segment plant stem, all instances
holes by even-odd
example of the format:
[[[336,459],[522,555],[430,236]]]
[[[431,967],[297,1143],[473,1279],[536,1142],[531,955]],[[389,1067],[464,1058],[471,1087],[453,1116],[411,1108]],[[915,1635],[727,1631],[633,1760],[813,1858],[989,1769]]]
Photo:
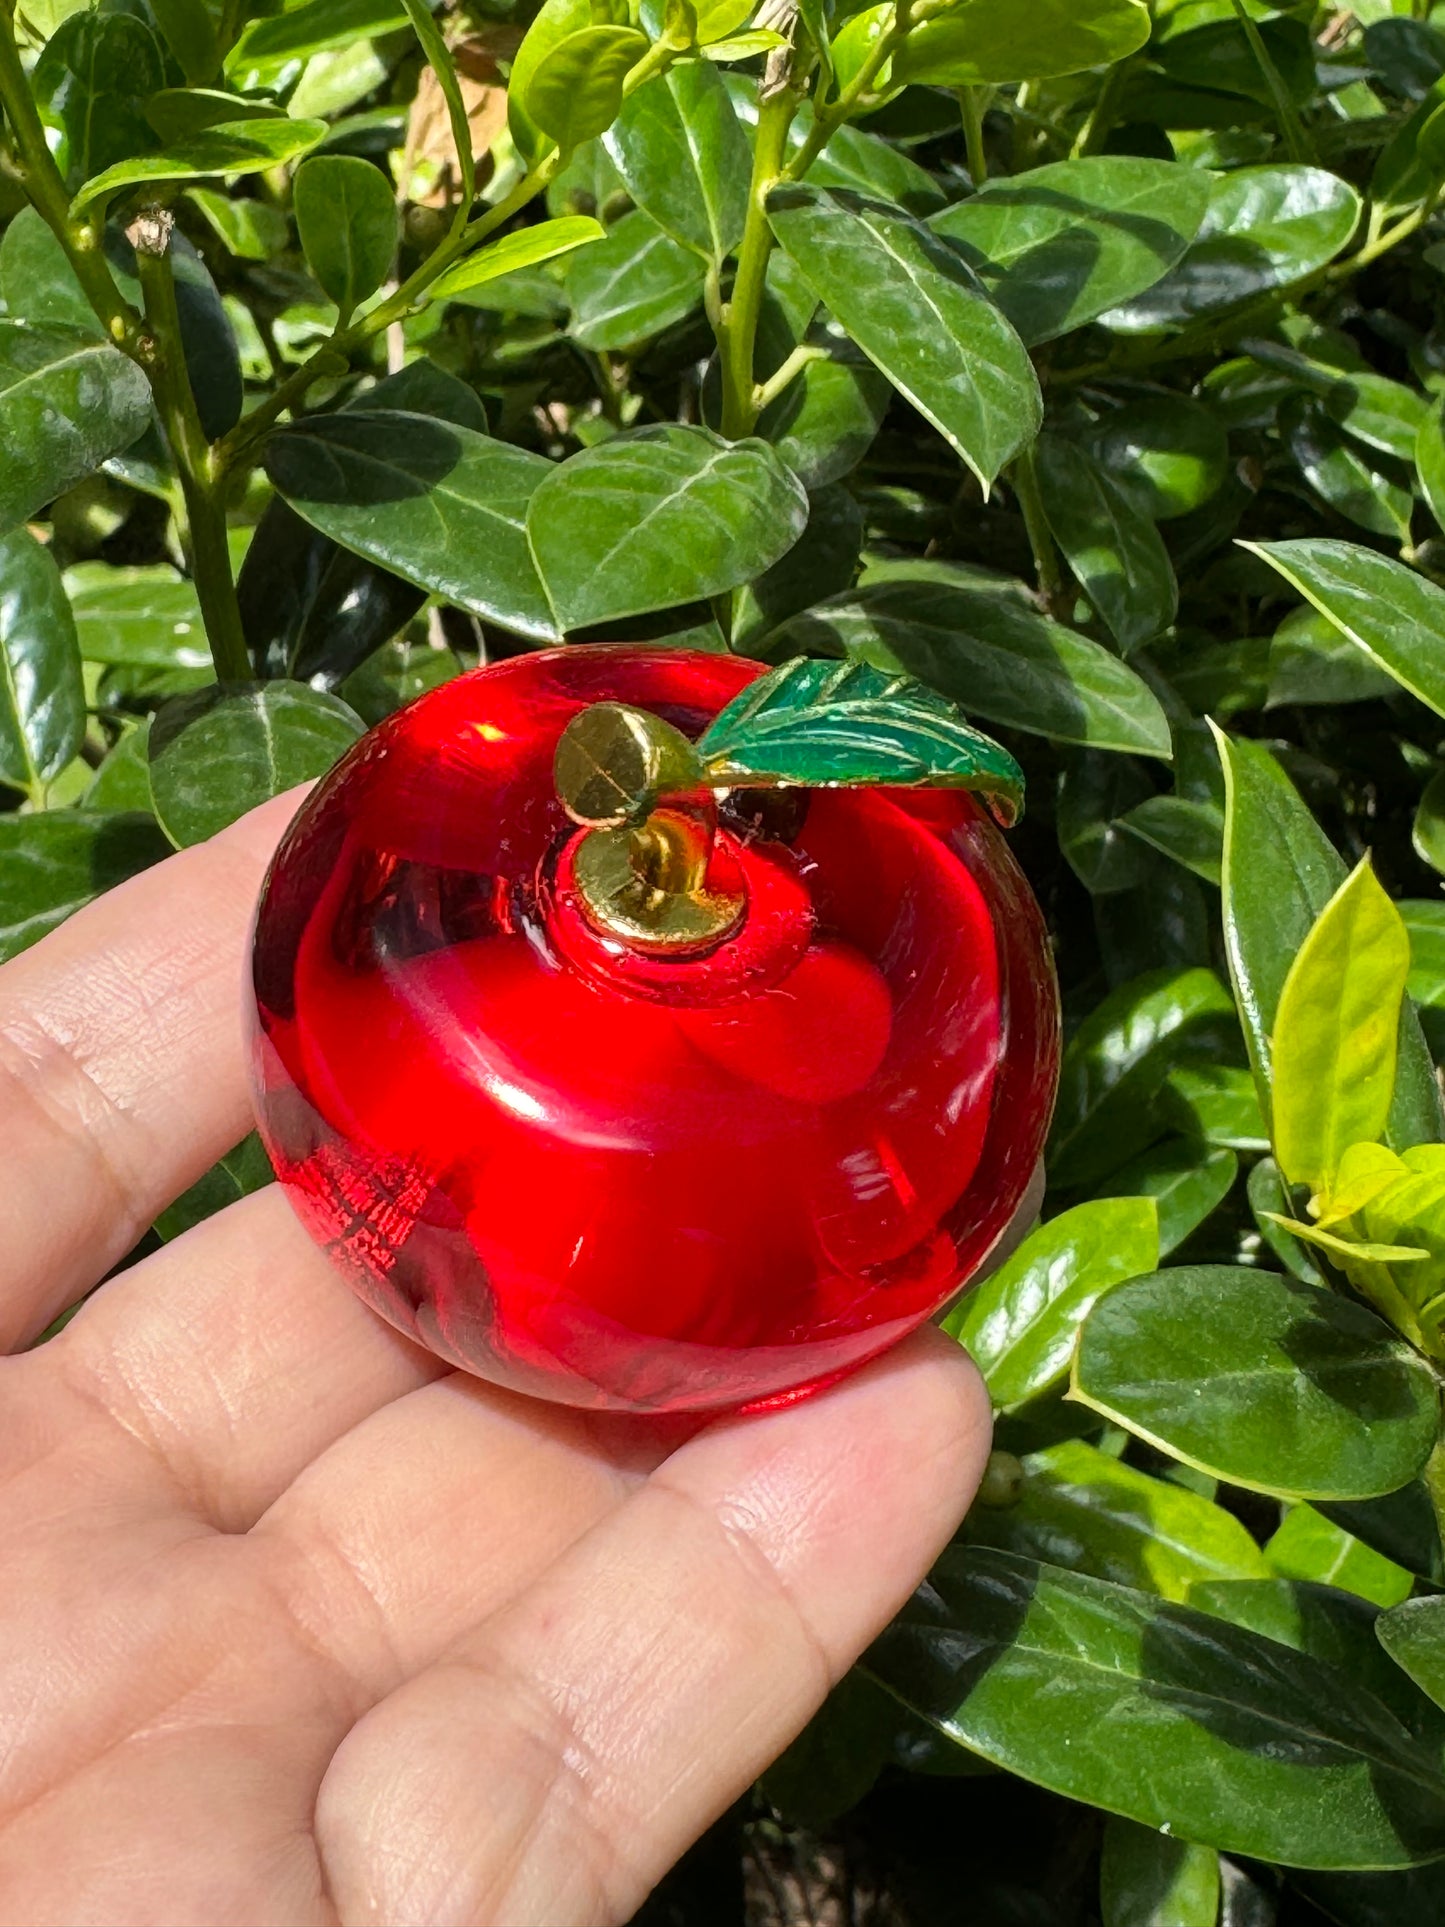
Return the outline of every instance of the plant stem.
[[[987,181],[988,171],[984,140],[984,118],[988,95],[991,90],[980,86],[961,86],[955,90],[961,113],[965,140],[966,158],[969,175],[975,189],[980,188]]]
[[[793,349],[774,373],[765,381],[756,385],[753,397],[755,412],[759,414],[784,391],[804,368],[814,361],[827,358],[827,349],[818,345],[803,343]]]
[[[1134,64],[1132,57],[1118,62],[1109,69],[1093,105],[1072,146],[1071,159],[1083,158],[1099,152],[1113,127],[1125,84]]]
[[[815,110],[812,127],[806,139],[782,171],[782,177],[791,181],[802,179],[838,127],[845,122],[867,94],[877,76],[905,39],[913,22],[911,0],[896,0],[893,25],[877,39],[863,63],[848,85],[832,102]]]
[[[753,373],[756,336],[773,239],[766,212],[767,194],[783,175],[788,133],[801,99],[790,85],[760,103],[746,219],[732,294],[722,316],[723,435],[735,439],[751,432],[758,412]]]
[[[1437,1442],[1425,1466],[1421,1476],[1432,1505],[1438,1535],[1443,1549],[1445,1549],[1445,1442]]]
[[[135,246],[147,323],[156,344],[156,357],[150,373],[159,413],[177,468],[184,500],[192,573],[218,680],[223,683],[248,681],[251,670],[229,558],[222,479],[214,475],[210,447],[202,428],[184,359],[170,250],[172,219],[167,210],[147,209],[128,231]]]
[[[1038,590],[1050,607],[1065,587],[1062,567],[1056,546],[1045,515],[1033,462],[1032,450],[1016,458],[1007,471],[1019,503],[1034,560]]]
[[[88,300],[113,342],[144,366],[149,348],[140,315],[123,299],[102,252],[100,231],[88,224],[70,225],[68,192],[49,149],[20,58],[10,10],[0,3],[0,101],[11,128],[26,193],[59,242]]]

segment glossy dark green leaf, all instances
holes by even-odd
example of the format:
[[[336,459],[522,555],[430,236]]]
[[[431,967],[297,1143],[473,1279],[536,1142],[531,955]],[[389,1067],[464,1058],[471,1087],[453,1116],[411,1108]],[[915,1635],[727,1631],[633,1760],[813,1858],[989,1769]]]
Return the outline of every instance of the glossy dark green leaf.
[[[795,1825],[824,1828],[864,1798],[887,1762],[891,1741],[902,1717],[893,1699],[858,1669],[845,1674],[806,1728],[763,1775],[758,1787],[764,1799]]]
[[[1405,923],[1411,941],[1411,967],[1407,985],[1410,994],[1417,1002],[1429,1006],[1445,1006],[1445,901],[1421,900],[1404,900],[1397,905]]]
[[[647,37],[632,27],[594,24],[563,37],[546,53],[529,78],[520,100],[527,117],[565,153],[610,128],[622,106],[625,75],[649,49]]]
[[[1311,605],[1294,610],[1277,628],[1270,647],[1267,707],[1292,704],[1323,705],[1374,700],[1393,691],[1395,680],[1367,657]]]
[[[1281,410],[1281,428],[1284,442],[1304,477],[1329,506],[1364,529],[1402,541],[1408,538],[1414,503],[1411,490],[1353,444],[1343,429],[1316,403],[1296,398]]]
[[[179,231],[172,236],[170,253],[186,368],[204,435],[215,440],[236,424],[243,406],[243,383],[237,339],[218,290],[196,249]],[[139,303],[138,282],[135,297]]]
[[[1083,1328],[1073,1370],[1073,1393],[1087,1405],[1190,1465],[1236,1484],[1290,1498],[1355,1499],[1391,1492],[1417,1474],[1433,1446],[1439,1415],[1436,1382],[1422,1359],[1375,1315],[1353,1301],[1276,1274],[1224,1265],[1162,1271],[1119,1288],[1097,1304]]]
[[[1103,1176],[1144,1148],[1157,1133],[1150,1107],[1189,1036],[1202,1025],[1214,1036],[1233,1011],[1228,995],[1211,970],[1157,971],[1121,987],[1098,1005],[1073,1034],[1065,1053],[1048,1157],[1051,1182],[1066,1187],[1085,1184]]]
[[[215,1164],[193,1185],[161,1213],[155,1222],[154,1231],[162,1240],[169,1241],[270,1182],[272,1170],[257,1133],[251,1132],[237,1148]]]
[[[761,574],[792,546],[807,524],[807,497],[768,445],[752,439],[732,444],[702,428],[661,425],[622,433],[548,471],[531,500],[525,524],[532,555],[562,632],[682,604],[725,592]]]
[[[1260,59],[1260,51],[1291,99],[1298,103],[1308,98],[1316,86],[1312,41],[1302,21],[1274,19],[1259,23],[1260,41],[1254,45],[1237,17],[1205,22],[1170,34],[1158,48],[1155,56],[1159,69],[1170,79],[1185,85],[1197,84],[1218,92],[1241,95],[1269,108],[1276,103],[1270,77]]]
[[[986,592],[963,571],[955,581],[945,573],[878,582],[793,619],[774,635],[770,653],[840,654],[919,677],[982,720],[1093,747],[1168,757],[1170,750],[1168,726],[1155,696],[1141,679],[1108,650],[1006,596]]]
[[[1120,819],[1133,806],[1154,792],[1150,777],[1136,760],[1098,751],[1080,751],[1065,756],[1055,807],[1055,826],[1061,854],[1088,891],[1097,898],[1140,887],[1149,875],[1149,861],[1137,842],[1121,826]]]
[[[267,471],[280,493],[305,520],[333,540],[421,588],[519,633],[541,640],[559,640],[557,625],[528,548],[525,530],[527,503],[553,466],[540,457],[458,425],[397,410],[358,411],[311,418],[270,438],[265,457]]]
[[[1364,1597],[1328,1583],[1276,1577],[1267,1580],[1211,1581],[1194,1588],[1189,1603],[1315,1658],[1365,1688],[1391,1710],[1402,1725],[1435,1750],[1445,1741],[1445,1724],[1436,1708],[1388,1660],[1376,1635],[1380,1611]],[[1310,1507],[1294,1507],[1289,1516],[1304,1513],[1319,1517]]]
[[[156,816],[175,846],[183,848],[205,840],[255,806],[297,784],[323,774],[363,731],[360,719],[335,696],[293,682],[278,681],[244,687],[210,687],[168,702],[152,720],[147,748]]]
[[[1185,867],[1206,882],[1218,885],[1221,879],[1223,815],[1214,804],[1179,797],[1159,795],[1144,800],[1119,819],[1120,829]]]
[[[1090,450],[1101,465],[1129,487],[1156,520],[1173,519],[1194,512],[1217,493],[1227,478],[1229,451],[1227,434],[1216,413],[1203,405],[1180,395],[1157,395],[1129,402],[1104,414],[1088,437]]]
[[[284,117],[285,110],[273,101],[260,96],[241,96],[219,88],[199,87],[167,87],[152,95],[146,104],[146,117],[160,140],[169,145],[214,125],[252,118],[275,119]]]
[[[1201,1061],[1184,1061],[1169,1072],[1160,1097],[1160,1115],[1200,1145],[1254,1153],[1269,1149],[1269,1141],[1252,1076],[1246,1068],[1215,1061],[1213,1045],[1201,1053]]]
[[[915,27],[892,63],[897,80],[951,86],[1012,83],[1063,76],[1126,59],[1149,39],[1150,19],[1144,0],[1036,0],[1024,15],[1011,0],[963,0],[957,5]]]
[[[1437,524],[1445,530],[1445,406],[1437,405],[1426,410],[1419,429],[1415,451],[1416,470],[1422,491]],[[4,286],[4,244],[0,242],[0,289]]]
[[[84,734],[86,715],[76,628],[59,571],[51,554],[23,527],[0,539],[0,782],[36,796],[77,755]]]
[[[323,154],[308,159],[297,171],[293,189],[293,206],[301,244],[315,279],[345,317],[381,286],[390,272],[399,234],[394,187],[384,173],[366,161],[343,155]]]
[[[1242,344],[1253,359],[1289,377],[1300,389],[1316,398],[1330,420],[1337,423],[1357,444],[1404,462],[1411,461],[1427,411],[1423,398],[1404,385],[1364,369],[1335,367],[1273,341],[1252,339]]]
[[[835,130],[807,176],[816,187],[839,189],[893,203],[912,215],[925,218],[941,208],[946,198],[933,177],[899,147],[861,128],[845,124]],[[810,107],[805,102],[790,131],[790,150],[797,150],[813,125]]]
[[[1154,1268],[1159,1254],[1158,1220],[1152,1199],[1122,1195],[1077,1206],[1036,1228],[1002,1266],[964,1298],[945,1320],[945,1328],[963,1344],[983,1372],[994,1407],[1011,1411],[1058,1384],[1065,1377],[1080,1325],[1098,1297],[1124,1280]]]
[[[1326,1585],[1378,1607],[1394,1606],[1409,1595],[1413,1585],[1413,1575],[1369,1547],[1309,1505],[1301,1504],[1290,1507],[1281,1525],[1264,1546],[1272,1568],[1288,1580]]]
[[[1381,149],[1369,182],[1370,198],[1383,207],[1405,208],[1424,199],[1438,187],[1445,172],[1445,82],[1438,80]]]
[[[1322,538],[1243,545],[1266,561],[1341,632],[1413,694],[1440,713],[1445,713],[1445,591],[1402,563],[1358,545]]]
[[[409,23],[403,0],[307,0],[279,14],[253,20],[226,60],[227,71],[242,73],[249,67],[291,60],[403,28]]]
[[[1023,776],[1015,759],[997,743],[970,726],[954,703],[910,676],[882,671],[864,662],[812,661],[796,657],[760,678],[721,711],[697,743],[712,786],[794,784],[812,787],[859,784],[966,788],[984,796],[1001,822],[1011,825],[1023,808]]]
[[[72,192],[91,176],[157,144],[144,112],[146,103],[164,84],[163,54],[148,24],[131,14],[94,12],[74,13],[47,44],[33,70],[30,86],[53,143],[56,161]]]
[[[681,63],[635,91],[607,133],[605,144],[634,202],[674,239],[706,258],[720,263],[740,240],[747,211],[748,145],[724,81],[710,62],[694,60]]]
[[[64,576],[83,660],[94,663],[143,665],[161,668],[205,668],[211,662],[194,584],[167,565],[121,568],[96,561],[74,565]]]
[[[1178,589],[1172,564],[1152,518],[1119,483],[1080,446],[1047,433],[1040,437],[1031,456],[1048,524],[1082,590],[1124,653],[1132,653],[1172,623],[1178,609]]]
[[[1338,176],[1320,168],[1295,165],[1240,167],[1217,177],[1202,228],[1179,265],[1147,291],[1109,312],[1106,325],[1129,332],[1168,328],[1235,305],[1272,288],[1286,286],[1327,264],[1349,242],[1361,212],[1356,191]]]
[[[1174,1137],[1152,1147],[1107,1179],[1107,1193],[1120,1197],[1141,1196],[1153,1198],[1158,1217],[1160,1258],[1170,1255],[1223,1201],[1232,1188],[1239,1170],[1239,1158],[1233,1149],[1202,1145],[1191,1139]]]
[[[1103,1927],[1216,1927],[1220,1904],[1220,1866],[1217,1852],[1116,1817],[1106,1822],[1101,1859],[1100,1893]]]
[[[0,530],[11,529],[138,438],[151,420],[151,394],[143,372],[115,348],[89,334],[52,325],[30,325],[0,318],[0,441],[7,453],[0,475]]]
[[[1437,1706],[1445,1707],[1445,1597],[1437,1595],[1410,1600],[1383,1614],[1377,1623],[1377,1634],[1386,1651]]]
[[[569,264],[564,288],[573,313],[569,332],[582,347],[598,350],[626,348],[650,338],[683,319],[701,304],[705,270],[696,254],[668,235],[640,208],[620,219],[603,240],[580,251]]]
[[[1202,223],[1209,200],[1209,180],[1200,170],[1178,163],[1123,156],[1098,156],[1047,165],[990,182],[976,194],[930,217],[929,226],[958,246],[1025,343],[1035,345],[1064,334],[1143,293],[1180,261]]]
[[[1006,1507],[973,1506],[964,1526],[966,1540],[1185,1602],[1193,1586],[1212,1580],[1265,1578],[1270,1568],[1248,1531],[1235,1517],[1200,1494],[1125,1465],[1082,1440],[1073,1439],[1029,1455],[1023,1460],[1024,1478],[1016,1501]]]
[[[216,27],[205,0],[150,0],[151,10],[168,47],[191,85],[204,84],[214,79],[219,70],[222,50],[218,42]]]
[[[862,513],[854,497],[843,486],[834,483],[809,493],[808,525],[796,544],[777,564],[734,595],[731,646],[738,654],[757,654],[763,637],[794,614],[850,587],[857,570],[864,531]]]
[[[80,809],[58,809],[43,812],[0,815],[0,962],[24,950],[89,901],[169,854],[171,848],[150,815],[128,812],[114,813]]]
[[[1220,1620],[1141,1592],[988,1549],[958,1547],[946,1552],[922,1590],[866,1656],[866,1668],[912,1709],[984,1758],[1058,1793],[1223,1849],[1286,1864],[1368,1868],[1405,1866],[1438,1853],[1445,1842],[1445,1796],[1436,1762],[1374,1697],[1308,1657]]]
[[[325,122],[314,120],[254,118],[213,125],[162,152],[121,160],[88,180],[72,201],[72,217],[87,213],[93,221],[121,191],[213,176],[263,172],[299,157],[320,142],[328,132]]]
[[[84,808],[99,811],[140,811],[153,815],[146,742],[148,723],[141,723],[125,732],[105,755],[80,800]]]
[[[757,433],[771,444],[807,489],[817,490],[851,473],[875,440],[892,396],[888,381],[847,338],[830,329],[818,344],[826,350],[820,358],[810,362],[758,419]],[[760,364],[759,374],[766,378],[784,358],[778,354],[772,367]]]
[[[1023,345],[958,252],[919,223],[889,207],[843,191],[799,186],[774,189],[768,203],[769,220],[780,243],[842,326],[893,383],[939,429],[987,487],[1002,467],[1035,433],[1042,415],[1037,381]]]

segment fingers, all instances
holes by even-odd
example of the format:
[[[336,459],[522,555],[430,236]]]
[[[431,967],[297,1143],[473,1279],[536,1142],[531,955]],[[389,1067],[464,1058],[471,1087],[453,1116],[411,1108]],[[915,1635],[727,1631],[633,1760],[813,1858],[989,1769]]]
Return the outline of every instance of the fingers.
[[[270,853],[299,801],[295,792],[253,812],[209,843],[181,853],[100,898],[0,971],[0,1164],[7,1177],[0,1203],[0,1248],[6,1252],[5,1283],[0,1289],[0,1352],[22,1345],[120,1259],[158,1212],[244,1135],[250,1123],[242,1033],[243,956],[250,916]]]
[[[123,1481],[133,1500],[150,1486],[162,1504],[183,1506],[222,1531],[245,1531],[321,1452],[376,1410],[444,1374],[449,1368],[395,1332],[360,1301],[310,1240],[276,1185],[234,1204],[106,1285],[50,1344],[8,1363],[10,1382],[49,1415],[72,1408],[63,1430],[72,1458],[90,1458],[98,1475]],[[8,1466],[24,1448],[24,1437],[12,1423],[2,1453]]]
[[[662,1870],[795,1734],[841,1672],[905,1599],[964,1512],[987,1457],[988,1404],[977,1374],[959,1349],[930,1330],[832,1391],[788,1410],[711,1426],[668,1459],[645,1485],[566,1550],[527,1591],[363,1720],[340,1749],[322,1787],[316,1822],[330,1891],[343,1918],[361,1923],[601,1923],[627,1920]]]

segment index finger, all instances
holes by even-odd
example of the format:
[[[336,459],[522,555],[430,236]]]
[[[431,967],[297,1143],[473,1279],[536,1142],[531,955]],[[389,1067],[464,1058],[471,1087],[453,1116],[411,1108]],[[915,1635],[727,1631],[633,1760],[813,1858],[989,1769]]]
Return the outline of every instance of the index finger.
[[[269,859],[301,796],[294,791],[250,813],[211,841],[173,856],[101,897],[0,971],[0,1247],[8,1257],[0,1298],[0,1352],[20,1347],[106,1274],[166,1206],[244,1135],[251,1121],[241,1020],[244,954],[251,913]]]

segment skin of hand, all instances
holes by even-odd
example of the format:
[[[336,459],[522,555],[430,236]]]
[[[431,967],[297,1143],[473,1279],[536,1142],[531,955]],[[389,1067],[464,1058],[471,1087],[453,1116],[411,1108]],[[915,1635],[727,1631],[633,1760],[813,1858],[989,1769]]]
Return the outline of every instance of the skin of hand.
[[[768,1764],[907,1597],[966,1510],[988,1454],[989,1408],[978,1374],[958,1347],[931,1327],[841,1385],[791,1408],[698,1426],[593,1416],[511,1395],[448,1369],[372,1316],[313,1248],[275,1185],[237,1203],[106,1283],[56,1339],[25,1349],[124,1256],[154,1217],[250,1127],[240,1012],[248,921],[267,859],[297,799],[290,796],[107,894],[0,971],[0,1571],[0,1921],[34,1927],[141,1923],[551,1927],[626,1922],[670,1863]]]

